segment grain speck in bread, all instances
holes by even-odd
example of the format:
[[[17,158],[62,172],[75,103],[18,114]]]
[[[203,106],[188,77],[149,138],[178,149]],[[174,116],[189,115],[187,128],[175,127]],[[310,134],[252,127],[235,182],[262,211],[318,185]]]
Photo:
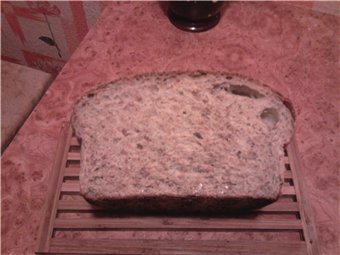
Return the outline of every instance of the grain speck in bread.
[[[283,147],[291,139],[294,128],[293,116],[277,94],[251,80],[236,75],[195,72],[187,73],[152,74],[115,81],[85,95],[75,104],[72,122],[76,134],[82,141],[80,183],[81,193],[88,201],[101,205],[109,206],[118,211],[123,210],[139,212],[201,212],[224,211],[258,207],[274,201],[278,198],[283,181],[284,162]]]

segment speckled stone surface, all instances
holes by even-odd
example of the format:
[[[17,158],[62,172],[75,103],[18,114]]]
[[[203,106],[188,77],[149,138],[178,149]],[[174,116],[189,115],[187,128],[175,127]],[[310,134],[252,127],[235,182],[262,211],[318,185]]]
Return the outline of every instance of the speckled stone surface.
[[[122,79],[106,85],[85,95],[74,107],[72,121],[75,133],[82,140],[80,182],[80,190],[84,197],[93,203],[112,207],[115,211],[126,210],[137,212],[145,212],[156,211],[165,213],[174,212],[207,212],[212,213],[231,212],[236,209],[247,209],[262,206],[278,199],[284,179],[285,164],[283,146],[289,142],[293,134],[294,124],[293,116],[280,97],[269,89],[249,79],[235,75],[216,73],[193,72],[189,73],[179,73],[147,74],[130,79]]]
[[[33,254],[42,207],[62,122],[69,120],[73,103],[83,94],[91,89],[121,77],[128,77],[147,72],[184,71],[206,70],[239,73],[269,85],[275,90],[291,99],[296,112],[297,121],[296,134],[307,192],[314,213],[322,254],[333,255],[338,253],[339,205],[338,188],[338,173],[339,121],[338,116],[339,82],[339,18],[279,3],[261,3],[239,2],[229,3],[218,26],[211,30],[200,34],[185,33],[173,27],[165,16],[158,2],[111,3],[105,10],[96,25],[92,28],[24,125],[2,157],[2,254]],[[184,233],[168,232],[161,235],[170,238],[196,239],[203,238],[203,234],[190,232]],[[127,237],[131,234],[136,238],[145,236],[146,233],[129,233],[121,237]],[[207,232],[205,238],[219,238]]]

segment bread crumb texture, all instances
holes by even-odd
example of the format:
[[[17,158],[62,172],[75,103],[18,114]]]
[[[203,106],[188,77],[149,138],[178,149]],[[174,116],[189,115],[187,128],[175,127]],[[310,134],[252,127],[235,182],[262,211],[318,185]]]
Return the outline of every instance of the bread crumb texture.
[[[257,207],[274,201],[278,198],[283,181],[284,162],[283,146],[289,142],[293,134],[294,120],[290,111],[282,101],[280,96],[269,89],[249,79],[236,75],[197,72],[189,73],[150,74],[115,81],[85,95],[75,104],[72,122],[76,135],[82,141],[80,182],[81,192],[86,199],[92,202],[122,209],[203,211],[220,209],[225,210]]]

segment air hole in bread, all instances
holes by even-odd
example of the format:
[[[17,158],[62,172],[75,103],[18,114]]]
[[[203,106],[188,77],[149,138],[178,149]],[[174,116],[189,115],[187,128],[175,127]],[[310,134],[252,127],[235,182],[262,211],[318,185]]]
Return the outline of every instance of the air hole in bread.
[[[260,98],[265,96],[259,92],[258,91],[248,87],[244,85],[230,85],[229,90],[231,93],[236,95],[249,97],[252,98]]]
[[[192,134],[194,135],[194,136],[200,139],[203,139],[202,135],[198,132],[196,132]]]
[[[217,89],[222,90],[228,91],[229,89],[228,85],[226,84],[228,83],[220,83],[218,84],[214,84],[212,85],[214,90],[219,90]]]
[[[274,108],[267,108],[263,110],[260,116],[263,122],[269,126],[272,127],[274,127],[279,120],[279,115],[276,109]]]

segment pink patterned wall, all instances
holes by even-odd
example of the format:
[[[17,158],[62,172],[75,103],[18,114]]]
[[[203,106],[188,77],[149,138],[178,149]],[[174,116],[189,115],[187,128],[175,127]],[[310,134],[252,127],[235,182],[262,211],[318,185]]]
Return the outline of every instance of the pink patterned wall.
[[[58,73],[82,40],[92,25],[93,25],[103,9],[108,2],[100,1],[1,1],[1,58],[8,61],[30,66],[56,75]]]
[[[2,45],[1,50],[1,57],[5,60],[25,65],[51,73],[56,75],[67,61],[84,37],[99,16],[101,12],[108,2],[102,1],[1,1],[1,41]],[[318,11],[334,15],[340,16],[340,2],[312,1],[306,1],[298,2],[292,1],[286,3],[301,7]]]

